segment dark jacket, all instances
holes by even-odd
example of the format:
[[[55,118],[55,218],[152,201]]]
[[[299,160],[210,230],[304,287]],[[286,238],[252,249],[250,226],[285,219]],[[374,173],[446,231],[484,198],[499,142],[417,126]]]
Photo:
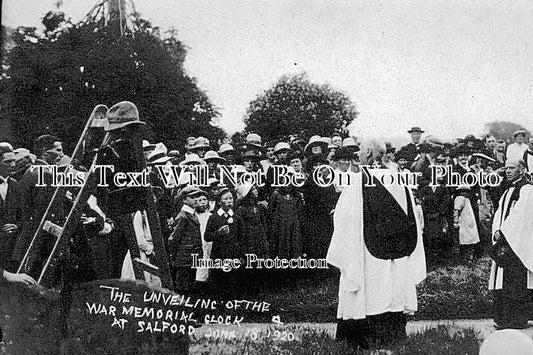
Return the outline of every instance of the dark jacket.
[[[195,215],[183,209],[178,214],[171,234],[168,240],[168,244],[171,264],[176,267],[183,267],[192,266],[192,254],[198,254],[198,259],[201,259],[203,255],[202,242],[200,227],[200,223]]]
[[[14,247],[13,256],[14,260],[21,261],[32,239],[51,200],[56,188],[52,186],[52,173],[48,168],[43,169],[44,175],[44,184],[47,186],[38,186],[39,170],[30,168],[24,174],[19,183],[22,205],[22,225],[20,235]],[[62,203],[59,201],[59,207],[51,214],[51,221],[61,226],[64,221],[64,212]],[[49,164],[41,160],[37,159],[34,165],[40,166]]]
[[[406,156],[406,160],[407,160],[410,167],[413,162],[418,154],[417,147],[417,145],[412,142],[402,147],[401,148],[402,153],[405,152]]]
[[[221,209],[212,212],[214,213],[209,217],[204,238],[207,242],[213,242],[211,257],[212,259],[221,258],[219,259],[234,258],[238,258],[242,256],[241,244],[243,231],[243,220],[238,214],[234,213],[226,218]],[[218,233],[218,229],[225,225],[228,225],[230,230],[228,234]]]
[[[0,195],[0,228],[6,224],[15,224],[18,228],[16,232],[12,233],[7,233],[0,230],[0,266],[9,271],[14,272],[12,263],[11,263],[13,250],[16,241],[20,233],[22,220],[21,199],[19,184],[14,179],[8,178],[8,186],[5,201]]]

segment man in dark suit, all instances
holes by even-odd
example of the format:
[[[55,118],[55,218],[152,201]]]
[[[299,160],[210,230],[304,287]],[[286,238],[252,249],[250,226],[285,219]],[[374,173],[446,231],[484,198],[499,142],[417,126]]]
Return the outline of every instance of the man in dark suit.
[[[15,155],[9,147],[4,146],[0,146],[0,280],[16,283],[35,284],[35,280],[31,277],[25,274],[18,274],[14,272],[16,268],[11,259],[11,253],[19,230],[20,214],[20,205],[18,202],[20,196],[17,191],[18,184],[11,176],[15,167]]]
[[[183,205],[175,220],[173,230],[168,240],[168,245],[171,263],[176,272],[175,284],[178,291],[190,291],[194,289],[196,273],[196,269],[192,268],[193,264],[193,254],[197,254],[197,260],[202,259],[203,255],[201,232],[200,227],[200,223],[195,213],[195,209],[197,202],[197,197],[206,193],[197,187],[191,186],[187,186],[180,191],[179,198],[183,203]]]
[[[47,168],[42,169],[34,168],[29,168],[24,174],[19,182],[20,186],[20,191],[22,211],[22,222],[20,236],[15,244],[13,255],[13,260],[17,262],[21,261],[44,214],[50,202],[56,188],[52,186],[53,172]],[[37,138],[34,145],[34,152],[37,158],[33,166],[44,166],[55,165],[63,155],[62,147],[60,139],[54,136],[47,134]],[[35,262],[35,266],[40,265],[49,254],[53,246],[54,241],[54,237],[45,233],[43,236],[42,247],[39,252],[39,256]],[[61,225],[63,222],[64,213],[61,203],[57,210],[52,212],[51,218],[53,223]],[[41,173],[44,181],[39,181]],[[37,186],[40,182],[45,186]],[[36,271],[40,267],[35,267]]]
[[[12,259],[12,254],[14,246],[20,231],[21,213],[20,196],[18,184],[11,176],[14,171],[15,165],[15,154],[9,149],[4,147],[0,147],[0,262],[2,267],[11,272],[16,271],[16,266]]]
[[[402,147],[400,151],[404,154],[408,161],[408,165],[406,166],[411,166],[415,160],[418,154],[417,148],[420,143],[421,136],[424,131],[419,127],[412,127],[408,132],[411,136],[412,142]]]

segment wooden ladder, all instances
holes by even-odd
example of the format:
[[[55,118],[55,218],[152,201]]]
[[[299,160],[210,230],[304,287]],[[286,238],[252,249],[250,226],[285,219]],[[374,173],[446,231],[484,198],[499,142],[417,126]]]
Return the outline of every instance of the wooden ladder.
[[[99,181],[99,175],[94,168],[99,162],[101,148],[108,144],[110,137],[109,131],[99,142],[94,137],[102,136],[106,121],[107,107],[103,105],[98,105],[94,109],[85,127],[72,155],[71,165],[66,168],[65,173],[71,172],[80,166],[82,161],[91,163],[83,185],[73,197],[73,203],[62,226],[52,222],[52,218],[64,200],[68,187],[62,186],[57,187],[25,254],[17,272],[39,274],[37,283],[45,287],[51,287],[52,277],[57,267],[58,263],[68,247],[68,242],[74,232],[81,222],[80,219],[90,196],[95,195]],[[156,201],[151,186],[141,188],[145,194],[146,215],[156,258],[157,266],[142,260],[133,225],[133,214],[114,211],[117,226],[123,230],[131,256],[136,279],[144,280],[144,271],[159,277],[163,287],[172,288],[172,280],[171,273],[156,206]],[[44,232],[55,236],[54,245],[48,257],[40,270],[34,270],[36,260],[40,252]],[[146,169],[146,163],[141,146],[136,151],[141,153],[135,155],[139,168]],[[137,138],[135,141],[141,145],[142,140]]]

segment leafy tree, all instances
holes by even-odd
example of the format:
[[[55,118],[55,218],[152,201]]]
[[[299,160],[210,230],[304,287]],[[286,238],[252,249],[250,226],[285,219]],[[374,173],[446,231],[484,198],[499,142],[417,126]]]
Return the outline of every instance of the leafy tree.
[[[320,85],[310,82],[305,73],[293,76],[282,76],[274,86],[258,96],[255,100],[250,103],[244,122],[246,131],[259,133],[265,140],[276,139],[295,133],[306,139],[313,135],[329,136],[335,132],[347,135],[347,127],[357,116],[357,111],[348,96],[332,88],[327,84]]]
[[[494,121],[486,124],[486,131],[498,138],[505,139],[509,140],[513,138],[513,134],[517,129],[522,129],[526,131],[526,136],[530,136],[531,134],[530,132],[519,124],[513,122],[505,121]]]
[[[181,148],[188,136],[204,136],[215,142],[226,136],[221,129],[214,126],[213,121],[219,114],[205,93],[199,89],[195,79],[186,74],[183,67],[187,49],[172,30],[161,37],[158,28],[154,29],[150,23],[136,16],[135,28],[121,35],[113,29],[112,23],[106,26],[94,21],[72,23],[59,12],[49,12],[43,19],[44,31],[41,35],[33,28],[20,28],[12,35],[15,46],[7,53],[0,81],[0,98],[4,111],[1,118],[10,121],[15,144],[31,147],[34,139],[43,133],[53,133],[63,139],[67,148],[73,148],[94,106],[101,103],[111,106],[119,101],[128,100],[136,104],[142,120],[147,123],[148,138],[153,141],[165,143],[169,148]]]

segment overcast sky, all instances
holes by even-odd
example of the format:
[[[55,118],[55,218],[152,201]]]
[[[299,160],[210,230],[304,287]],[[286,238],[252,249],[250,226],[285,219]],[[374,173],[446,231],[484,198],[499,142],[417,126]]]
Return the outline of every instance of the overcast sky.
[[[180,39],[190,48],[185,65],[222,113],[221,126],[231,133],[243,128],[242,120],[249,102],[273,84],[283,74],[307,72],[311,80],[320,83],[327,83],[349,95],[360,114],[351,132],[358,135],[400,134],[413,125],[422,126],[427,132],[444,138],[464,136],[468,133],[481,134],[487,121],[512,120],[533,130],[533,2],[512,0],[458,1],[292,0],[134,0],[137,12],[164,30],[173,27],[178,30]],[[41,17],[55,4],[50,0],[3,0],[2,23],[10,27],[38,25]],[[95,4],[97,0],[64,0],[63,11],[75,21],[80,20]]]

